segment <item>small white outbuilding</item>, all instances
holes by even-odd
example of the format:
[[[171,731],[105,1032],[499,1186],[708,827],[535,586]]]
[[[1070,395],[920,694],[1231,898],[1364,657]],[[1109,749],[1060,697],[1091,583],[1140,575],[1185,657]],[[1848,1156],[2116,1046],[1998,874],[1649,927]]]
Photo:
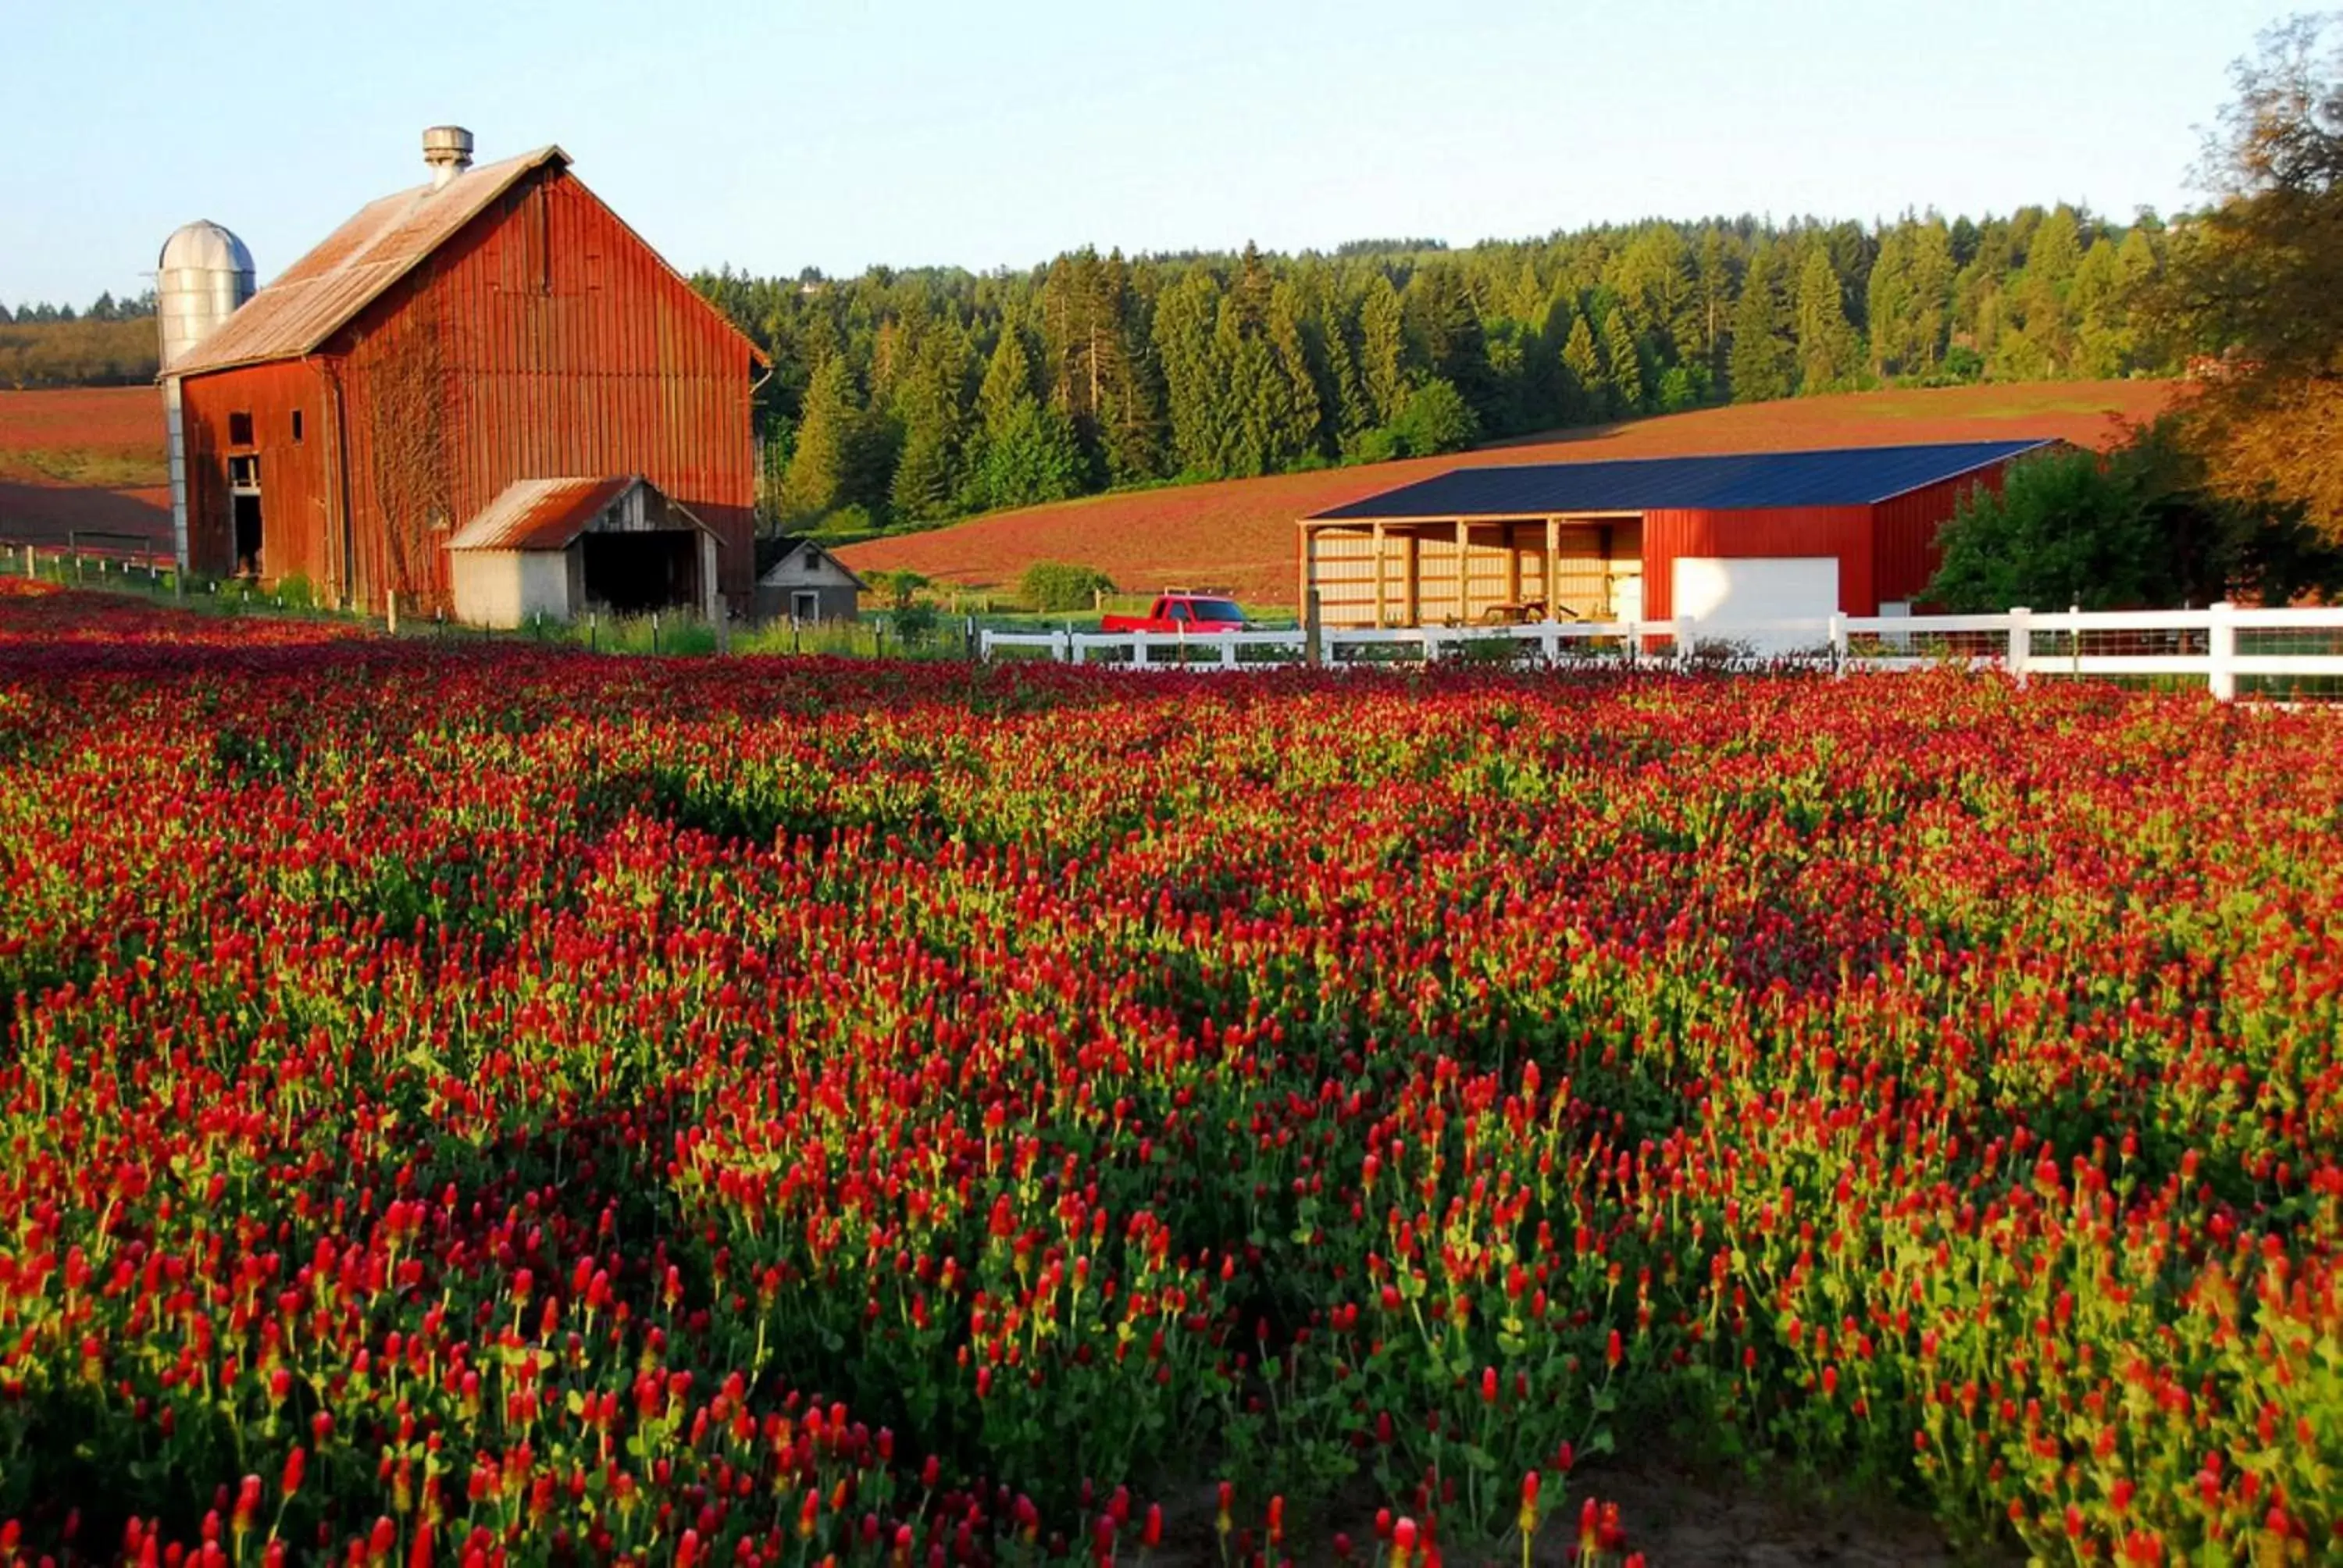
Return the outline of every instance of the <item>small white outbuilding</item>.
[[[859,616],[859,596],[867,585],[858,575],[811,538],[792,540],[782,557],[758,579],[755,613],[759,620],[788,619],[814,623],[851,620]]]
[[[718,598],[719,539],[698,517],[639,475],[527,479],[514,482],[458,531],[448,543],[454,611],[459,622],[493,628],[514,628],[537,618],[572,620],[589,608],[625,613],[683,609],[713,618],[720,613]]]

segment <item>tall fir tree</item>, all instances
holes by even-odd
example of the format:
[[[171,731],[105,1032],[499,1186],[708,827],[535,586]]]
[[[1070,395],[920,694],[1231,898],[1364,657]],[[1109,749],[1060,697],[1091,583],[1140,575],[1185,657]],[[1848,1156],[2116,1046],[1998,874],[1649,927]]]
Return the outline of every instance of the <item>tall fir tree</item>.
[[[1608,388],[1600,351],[1589,322],[1584,315],[1574,312],[1561,357],[1564,376],[1567,403],[1563,414],[1566,424],[1584,424],[1603,417],[1607,409]]]
[[[1359,307],[1360,372],[1364,394],[1376,425],[1387,427],[1397,418],[1406,398],[1403,314],[1401,300],[1388,276],[1378,270],[1368,283]]]
[[[794,526],[814,522],[846,504],[862,419],[859,394],[842,352],[826,357],[814,370],[799,413],[791,458],[781,483],[777,503],[784,521]]]
[[[1763,241],[1752,253],[1733,316],[1733,338],[1728,363],[1732,400],[1743,403],[1788,397],[1795,388],[1796,359],[1783,246]]]
[[[1266,461],[1272,470],[1286,467],[1322,449],[1320,443],[1322,413],[1317,389],[1310,370],[1302,324],[1302,307],[1299,294],[1290,283],[1280,283],[1272,288],[1262,333],[1272,354],[1273,372],[1254,393],[1263,422]]]
[[[903,432],[901,447],[890,485],[890,507],[898,521],[923,524],[944,521],[955,514],[963,476],[960,466],[968,423],[967,391],[974,355],[957,323],[947,322],[929,329],[897,399],[896,415]]]
[[[1223,371],[1213,346],[1222,294],[1210,274],[1200,269],[1188,272],[1162,294],[1154,317],[1153,339],[1164,378],[1166,411],[1174,471],[1202,477],[1218,475],[1228,442],[1227,430],[1231,421]]]
[[[1842,285],[1826,249],[1818,246],[1808,250],[1798,278],[1795,328],[1798,347],[1799,389],[1805,393],[1840,389],[1853,381],[1859,353],[1856,338],[1842,304]]]
[[[1605,321],[1604,340],[1606,374],[1614,413],[1631,417],[1645,410],[1646,395],[1638,340],[1624,309],[1614,307]]]

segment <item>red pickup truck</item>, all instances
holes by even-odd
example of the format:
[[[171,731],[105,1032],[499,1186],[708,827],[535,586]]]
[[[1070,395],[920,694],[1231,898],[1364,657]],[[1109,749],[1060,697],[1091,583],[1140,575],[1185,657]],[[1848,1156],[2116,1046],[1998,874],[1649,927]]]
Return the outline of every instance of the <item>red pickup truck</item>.
[[[1149,632],[1155,633],[1217,634],[1245,630],[1247,623],[1237,602],[1223,595],[1175,591],[1158,596],[1148,613],[1139,616],[1108,614],[1101,618],[1101,629],[1107,633]]]

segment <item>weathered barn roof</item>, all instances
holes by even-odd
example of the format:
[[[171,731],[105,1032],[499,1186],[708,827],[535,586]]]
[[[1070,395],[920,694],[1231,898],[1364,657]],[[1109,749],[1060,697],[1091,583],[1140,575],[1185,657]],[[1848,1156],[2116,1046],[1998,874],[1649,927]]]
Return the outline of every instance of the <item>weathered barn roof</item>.
[[[474,166],[439,186],[424,183],[367,205],[254,296],[169,370],[182,376],[311,354],[525,178],[543,167],[567,168],[571,159],[558,146],[548,146],[517,156]],[[751,343],[751,353],[761,361],[767,357]]]
[[[1674,508],[1708,510],[1868,505],[1996,465],[2056,443],[2043,438],[1835,449],[1464,467],[1315,514],[1306,521],[1355,519],[1415,520],[1480,517],[1539,517],[1574,512],[1624,512]]]
[[[686,526],[708,531],[700,519],[636,475],[526,479],[510,484],[453,536],[447,547],[452,550],[561,550],[608,513],[626,512],[615,524],[620,531],[653,528],[679,519]]]
[[[569,158],[555,145],[514,157],[478,166],[437,187],[427,183],[370,203],[259,291],[172,369],[181,375],[309,354],[528,174],[546,166],[567,166]]]

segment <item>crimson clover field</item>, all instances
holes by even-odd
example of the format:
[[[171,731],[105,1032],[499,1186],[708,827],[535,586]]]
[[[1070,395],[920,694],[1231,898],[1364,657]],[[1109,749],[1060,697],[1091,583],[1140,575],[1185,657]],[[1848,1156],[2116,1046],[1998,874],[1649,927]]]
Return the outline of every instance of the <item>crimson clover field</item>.
[[[1637,1524],[1601,1507],[1605,1472],[1656,1450],[1904,1499],[1974,1551],[2115,1563],[2323,1561],[2342,1530],[2343,729],[2336,717],[1975,678],[1133,678],[1065,669],[608,658],[507,643],[439,647],[20,591],[0,598],[0,1547],[7,1561],[901,1563],[1621,1560]]]

